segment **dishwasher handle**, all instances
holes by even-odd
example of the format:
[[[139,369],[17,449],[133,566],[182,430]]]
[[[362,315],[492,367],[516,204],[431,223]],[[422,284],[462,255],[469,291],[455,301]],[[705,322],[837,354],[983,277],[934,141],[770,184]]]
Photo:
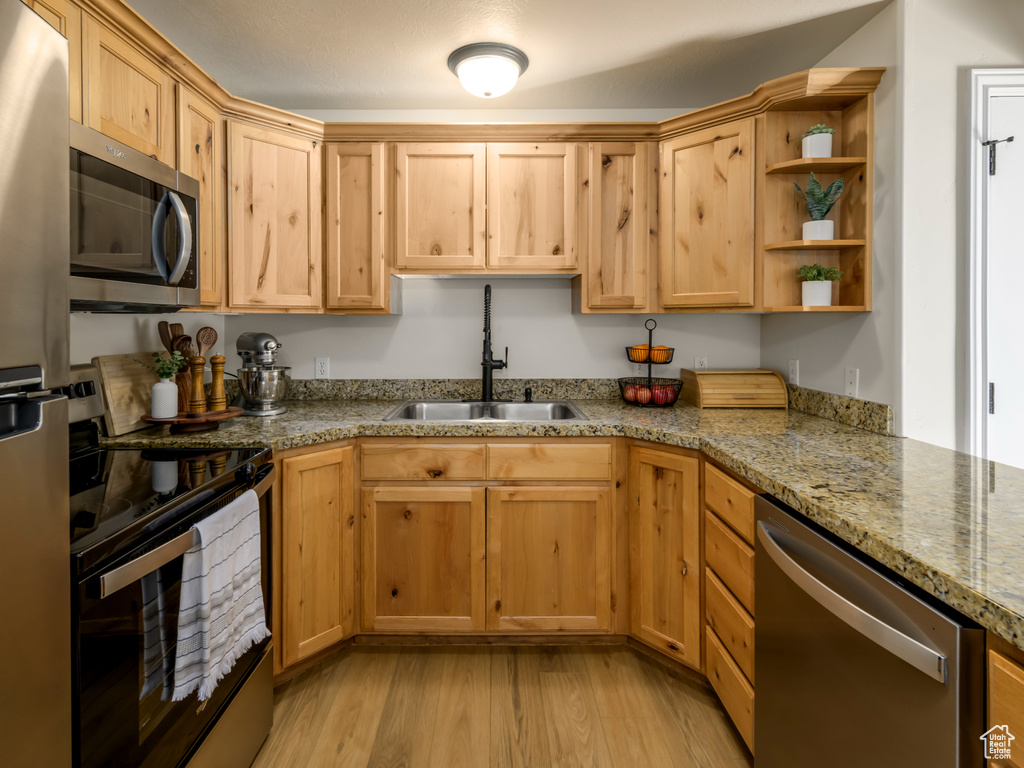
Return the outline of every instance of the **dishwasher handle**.
[[[947,677],[947,658],[894,628],[848,600],[821,582],[790,557],[774,538],[764,521],[758,523],[757,536],[771,560],[801,589],[828,611],[867,638],[938,682],[945,684]]]

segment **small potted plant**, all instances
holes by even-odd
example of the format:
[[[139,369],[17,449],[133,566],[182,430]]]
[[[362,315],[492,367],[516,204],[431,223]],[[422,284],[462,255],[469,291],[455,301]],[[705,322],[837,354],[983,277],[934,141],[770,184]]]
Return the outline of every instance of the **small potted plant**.
[[[844,188],[844,178],[835,179],[824,191],[821,185],[811,171],[806,191],[800,189],[799,184],[793,183],[796,190],[805,198],[811,221],[804,223],[802,229],[802,240],[830,240],[834,238],[834,221],[824,219],[838,200]]]
[[[799,275],[802,280],[802,302],[804,306],[832,306],[832,282],[841,280],[844,273],[835,267],[827,267],[817,264],[804,265],[799,268]]]
[[[151,364],[140,360],[136,361],[157,375],[159,379],[152,388],[151,417],[157,419],[172,419],[178,416],[178,391],[173,377],[186,365],[186,360],[180,352],[176,350],[168,357],[163,356],[157,352],[151,353],[155,361]]]
[[[823,124],[815,124],[802,137],[802,158],[830,158],[832,154],[832,140],[835,130]]]

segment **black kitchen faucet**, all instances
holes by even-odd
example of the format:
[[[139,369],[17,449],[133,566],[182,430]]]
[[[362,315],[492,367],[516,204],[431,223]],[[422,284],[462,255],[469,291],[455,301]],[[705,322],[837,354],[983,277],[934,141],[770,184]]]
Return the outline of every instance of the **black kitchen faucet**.
[[[505,360],[494,359],[492,354],[490,321],[491,313],[491,287],[488,283],[484,289],[484,315],[482,367],[482,389],[481,402],[493,402],[493,370],[507,368],[508,348],[505,348]]]

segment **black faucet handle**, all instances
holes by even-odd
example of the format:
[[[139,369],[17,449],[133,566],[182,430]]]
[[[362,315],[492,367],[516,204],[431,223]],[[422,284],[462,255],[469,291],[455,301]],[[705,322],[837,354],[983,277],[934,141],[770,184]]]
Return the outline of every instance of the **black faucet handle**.
[[[505,350],[505,355],[503,360],[502,361],[502,367],[507,369],[508,365],[508,348],[506,345]]]
[[[524,402],[529,403],[533,401],[532,391],[532,387],[526,387],[524,395]]]

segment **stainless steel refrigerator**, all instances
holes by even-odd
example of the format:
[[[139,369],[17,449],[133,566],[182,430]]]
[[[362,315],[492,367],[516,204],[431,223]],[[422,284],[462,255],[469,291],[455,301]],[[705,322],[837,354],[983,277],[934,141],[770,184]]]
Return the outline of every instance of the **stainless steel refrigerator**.
[[[67,399],[56,390],[69,384],[69,240],[68,47],[65,39],[19,0],[0,0],[0,743],[0,763],[13,766],[68,766],[71,760],[71,648]]]

